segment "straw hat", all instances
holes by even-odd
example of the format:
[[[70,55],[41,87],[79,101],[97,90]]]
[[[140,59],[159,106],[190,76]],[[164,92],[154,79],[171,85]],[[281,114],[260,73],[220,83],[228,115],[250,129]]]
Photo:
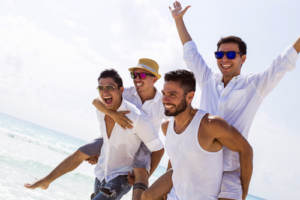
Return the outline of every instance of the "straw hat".
[[[129,68],[130,73],[131,72],[135,70],[136,69],[142,69],[147,71],[154,75],[159,79],[161,76],[158,71],[159,70],[159,66],[156,61],[153,60],[148,58],[142,58],[140,59],[139,60],[137,66]]]

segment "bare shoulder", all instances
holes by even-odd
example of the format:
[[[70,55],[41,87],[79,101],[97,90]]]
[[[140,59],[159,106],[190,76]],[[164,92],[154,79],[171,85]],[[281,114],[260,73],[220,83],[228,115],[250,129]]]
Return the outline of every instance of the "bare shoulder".
[[[169,125],[169,121],[164,121],[161,126],[162,131],[164,135],[166,135],[168,126]]]
[[[226,121],[222,118],[218,116],[209,114],[208,112],[202,119],[201,124],[200,124],[202,128],[215,130],[219,128],[229,127],[228,126],[228,125]]]

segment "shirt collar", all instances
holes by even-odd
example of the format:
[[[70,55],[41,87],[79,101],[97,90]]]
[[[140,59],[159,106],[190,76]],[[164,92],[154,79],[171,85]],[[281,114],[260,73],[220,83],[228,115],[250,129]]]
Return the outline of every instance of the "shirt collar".
[[[234,77],[229,81],[231,82],[235,82],[241,80],[244,76],[240,74],[241,75],[238,75]],[[216,78],[219,85],[220,84],[224,84],[222,81],[223,76],[221,75],[223,74],[218,73]]]

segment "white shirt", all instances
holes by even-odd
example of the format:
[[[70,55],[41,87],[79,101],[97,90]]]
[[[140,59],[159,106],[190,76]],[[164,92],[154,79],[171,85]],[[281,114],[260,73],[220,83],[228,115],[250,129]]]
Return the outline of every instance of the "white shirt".
[[[164,114],[164,107],[162,101],[162,96],[160,92],[156,90],[156,93],[153,99],[151,99],[147,100],[143,103],[135,88],[136,87],[128,87],[130,88],[125,88],[123,92],[123,98],[127,100],[135,105],[140,109],[145,112],[150,119],[157,134],[159,132],[161,125],[163,119],[166,118]]]
[[[207,65],[199,53],[195,44],[193,41],[185,42],[183,49],[184,53],[184,59],[189,69],[194,72],[196,80],[200,87],[202,93],[201,94],[200,109],[203,109],[212,114],[217,115],[225,119],[230,124],[237,128],[246,139],[255,115],[263,99],[278,83],[286,72],[295,68],[298,55],[296,51],[293,47],[288,48],[284,53],[276,58],[268,69],[261,73],[246,75],[239,75],[235,77],[229,82],[225,88],[222,79],[222,75],[219,73],[214,73]],[[224,148],[224,171],[231,171],[239,168],[239,158],[237,153]]]
[[[123,99],[118,111],[123,110],[128,110],[131,112],[127,115],[133,122],[133,129],[124,129],[116,123],[115,124],[111,134],[110,138],[108,138],[104,119],[105,115],[101,112],[97,111],[98,120],[100,125],[100,131],[104,140],[101,152],[97,165],[95,169],[95,174],[99,181],[105,180],[107,182],[116,177],[120,175],[127,175],[129,171],[133,169],[132,167],[134,156],[140,145],[143,141],[147,147],[151,152],[161,150],[163,146],[148,117],[140,110],[134,105],[127,101]]]

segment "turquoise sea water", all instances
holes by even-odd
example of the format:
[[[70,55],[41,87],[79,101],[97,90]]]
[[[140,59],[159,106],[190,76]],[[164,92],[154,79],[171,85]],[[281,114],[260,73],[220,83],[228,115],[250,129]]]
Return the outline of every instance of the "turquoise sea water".
[[[44,176],[48,173],[67,156],[73,152],[81,145],[85,143],[86,141],[61,133],[37,125],[30,122],[24,121],[8,115],[0,113],[0,143],[1,147],[0,152],[0,199],[11,200],[21,199],[32,200],[77,200],[88,199],[93,190],[93,185],[94,179],[93,172],[94,166],[84,163],[77,169],[53,182],[47,190],[30,190],[23,187],[24,183],[30,183]],[[165,168],[160,165],[149,182],[152,182],[164,172]],[[249,195],[247,200],[262,200],[260,198]],[[122,199],[131,200],[131,192]]]

